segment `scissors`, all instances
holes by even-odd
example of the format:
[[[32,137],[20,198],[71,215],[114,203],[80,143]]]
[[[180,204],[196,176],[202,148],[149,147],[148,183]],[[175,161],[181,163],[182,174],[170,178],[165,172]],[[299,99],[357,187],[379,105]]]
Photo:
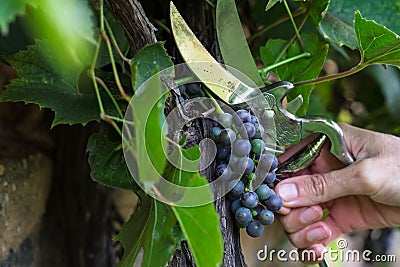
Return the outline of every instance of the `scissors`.
[[[279,151],[284,153],[285,147],[297,143],[303,139],[303,133],[318,133],[317,137],[297,152],[287,160],[279,165],[276,171],[279,180],[292,176],[296,173],[309,166],[318,155],[324,143],[329,139],[331,144],[330,151],[333,155],[346,165],[353,163],[354,159],[349,152],[345,143],[343,133],[340,127],[332,120],[322,117],[298,117],[285,109],[282,103],[286,96],[294,87],[292,83],[284,81],[279,82],[259,88],[248,85],[234,75],[216,61],[205,48],[197,38],[186,23],[172,2],[170,8],[171,26],[176,44],[183,58],[188,63],[201,62],[205,63],[200,65],[192,64],[188,64],[195,75],[202,81],[210,81],[208,82],[203,82],[215,95],[231,107],[239,109],[246,106],[246,103],[262,94],[274,116],[276,131],[276,144],[283,150]],[[325,259],[319,263],[319,267],[329,267]]]

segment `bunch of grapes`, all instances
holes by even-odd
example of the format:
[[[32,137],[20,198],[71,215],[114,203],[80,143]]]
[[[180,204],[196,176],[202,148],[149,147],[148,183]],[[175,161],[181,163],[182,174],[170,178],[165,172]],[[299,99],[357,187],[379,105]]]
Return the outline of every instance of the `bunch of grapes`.
[[[211,129],[211,137],[217,145],[217,166],[215,172],[216,177],[223,179],[229,183],[228,187],[233,189],[226,195],[231,201],[231,211],[234,213],[236,225],[241,228],[246,228],[247,234],[253,237],[258,237],[264,232],[264,225],[270,225],[274,220],[274,212],[279,210],[282,206],[282,201],[272,188],[276,178],[275,171],[278,165],[278,161],[275,155],[269,153],[265,153],[265,144],[262,139],[263,133],[263,128],[259,123],[257,117],[253,115],[247,110],[238,110],[235,114],[225,113],[219,114],[217,120],[220,123]],[[262,179],[263,182],[254,192],[252,188],[252,182],[256,177]],[[241,175],[235,177],[235,173]]]

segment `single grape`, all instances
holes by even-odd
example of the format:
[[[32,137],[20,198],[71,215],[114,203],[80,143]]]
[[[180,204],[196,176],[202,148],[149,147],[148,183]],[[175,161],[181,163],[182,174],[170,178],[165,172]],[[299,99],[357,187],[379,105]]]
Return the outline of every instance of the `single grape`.
[[[229,146],[217,146],[217,156],[216,154],[217,159],[222,160],[228,159],[227,158],[231,151],[231,147]]]
[[[266,225],[272,224],[274,220],[274,213],[271,211],[267,209],[263,209],[258,215],[258,220],[259,220],[261,224]]]
[[[252,237],[257,237],[261,236],[264,230],[264,227],[260,222],[255,220],[255,221],[250,222],[247,226],[246,229],[247,234]]]
[[[267,153],[262,155],[261,156],[259,161],[257,167],[266,171],[269,171],[270,169],[274,170],[277,166],[277,159],[275,155]]]
[[[238,208],[242,207],[241,202],[241,200],[239,199],[235,199],[237,200],[232,201],[231,206],[231,212],[234,213],[235,213]]]
[[[252,214],[251,210],[245,207],[239,207],[235,212],[235,219],[237,226],[241,228],[244,228],[251,222],[252,218]]]
[[[215,170],[215,176],[224,180],[228,180],[230,179],[232,175],[232,171],[230,167],[226,164],[221,164],[217,166]]]
[[[251,114],[251,118],[250,122],[254,124],[259,122],[258,121],[258,120],[256,116],[252,115]]]
[[[220,139],[219,139],[222,144],[227,145],[231,145],[231,141],[233,143],[236,139],[236,133],[231,129],[227,128],[223,130],[220,135]]]
[[[230,196],[239,197],[244,192],[245,186],[243,182],[239,180],[239,181],[234,180],[230,182],[228,186],[230,188],[232,185],[233,187],[229,193]]]
[[[251,150],[251,144],[249,140],[243,139],[237,139],[233,144],[232,148],[232,152],[239,156],[248,156]]]
[[[193,95],[202,96],[198,93],[200,93],[200,85],[196,83],[189,83],[191,84],[186,84],[186,90],[187,94],[191,95],[192,97]]]
[[[274,194],[273,194],[264,202],[265,206],[271,211],[277,211],[281,209],[282,207],[282,201],[280,197],[278,195]]]
[[[246,168],[248,163],[247,158],[248,157],[241,157],[234,154],[231,154],[229,160],[230,165],[235,172],[239,172],[243,173],[244,172]]]
[[[248,139],[249,138],[253,138],[256,132],[255,126],[251,123],[245,123],[243,124],[247,134]]]
[[[269,188],[266,184],[262,184],[256,189],[255,193],[256,192],[260,200],[264,200],[268,199],[273,193],[273,190]]]
[[[232,126],[233,122],[233,116],[229,113],[221,113],[223,114],[219,114],[218,118],[220,123],[225,127],[229,128],[230,127]]]
[[[258,200],[258,195],[253,191],[248,191],[242,195],[242,202],[241,202],[243,206],[249,208],[253,208],[257,206],[259,199]]]
[[[236,113],[240,120],[244,123],[250,122],[251,120],[251,116],[249,112],[245,110],[240,110],[236,111]]]
[[[272,171],[270,172],[265,176],[264,183],[269,184],[270,184],[274,182],[276,178],[276,174],[275,171]]]
[[[264,151],[265,147],[265,144],[263,140],[259,139],[253,139],[251,143],[252,149],[252,151],[257,154],[258,154]]]
[[[254,162],[251,158],[247,157],[247,162],[246,167],[244,171],[244,174],[249,174],[253,172],[254,168]]]
[[[215,142],[219,142],[221,134],[223,130],[219,127],[213,127],[211,130],[210,135],[211,139],[215,141]]]

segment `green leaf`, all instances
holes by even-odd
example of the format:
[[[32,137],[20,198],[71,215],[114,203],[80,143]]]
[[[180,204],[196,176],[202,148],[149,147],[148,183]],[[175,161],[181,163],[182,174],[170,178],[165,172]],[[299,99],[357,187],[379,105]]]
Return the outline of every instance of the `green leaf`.
[[[328,8],[330,1],[331,0],[319,0],[317,1],[313,1],[311,6],[310,13],[310,17],[312,20],[314,24],[318,25],[325,15],[328,9]]]
[[[135,56],[132,61],[132,72],[133,82],[134,88],[138,88],[147,80],[154,74],[155,70],[162,70],[173,66],[173,62],[167,53],[164,47],[162,42],[158,42],[146,46],[140,50],[138,52]],[[138,64],[138,66],[134,65]]]
[[[18,78],[12,81],[6,88],[7,88],[0,96],[0,102],[12,101],[13,102],[22,101],[26,103],[36,103],[41,107],[45,107],[49,108],[55,112],[55,117],[52,126],[59,124],[74,124],[79,123],[86,124],[91,120],[100,120],[98,104],[94,92],[91,88],[84,90],[78,87],[79,79],[84,66],[72,61],[68,63],[66,68],[55,68],[51,63],[55,56],[48,49],[48,41],[37,41],[35,45],[29,47],[28,51],[23,51],[11,56],[4,57],[10,65],[17,70]],[[112,109],[108,109],[109,114],[115,114]],[[105,100],[105,107],[109,106]]]
[[[303,40],[306,51],[312,55],[307,58],[302,58],[280,66],[272,70],[281,80],[289,81],[294,83],[311,79],[318,77],[326,57],[328,50],[328,46],[318,42],[318,36],[314,35],[304,35]],[[265,47],[261,47],[260,52],[263,63],[267,66],[274,64],[274,61],[285,46],[287,41],[283,40],[270,40],[266,43]],[[305,115],[307,108],[310,94],[313,88],[313,85],[296,86],[289,95],[289,101],[295,98],[300,94],[302,95],[304,101],[302,106],[298,112],[299,115]],[[301,46],[297,42],[290,45],[282,60],[293,57],[302,53]]]
[[[267,11],[273,7],[273,6],[279,2],[282,2],[282,0],[269,0],[265,8],[265,11]]]
[[[201,267],[205,267],[220,266],[223,259],[223,244],[221,232],[219,226],[219,218],[212,203],[201,206],[193,207],[171,207],[178,221],[192,253],[196,263],[196,266]],[[188,186],[200,186],[205,184],[208,182],[197,173],[193,175]],[[209,196],[211,202],[211,193]]]
[[[360,12],[356,12],[354,25],[357,37],[358,44],[361,55],[361,65],[380,64],[391,64],[400,67],[400,36],[391,31],[384,26],[378,24],[374,21],[365,19],[361,16]]]
[[[329,4],[328,14],[321,23],[321,29],[325,36],[327,38],[341,45],[345,45],[353,49],[357,48],[356,37],[352,26],[353,24],[354,13],[357,9],[366,17],[374,20],[378,23],[384,25],[396,33],[400,33],[400,23],[398,23],[398,16],[400,13],[400,3],[396,0],[364,1],[357,1],[335,0]]]
[[[87,152],[90,154],[88,159],[91,170],[91,178],[95,181],[108,186],[131,190],[136,192],[140,190],[138,186],[128,170],[120,143],[109,140],[105,134],[97,133],[91,136],[87,145]]]
[[[141,266],[151,267],[154,266],[164,266],[170,259],[173,255],[177,241],[175,237],[176,235],[175,231],[176,219],[169,206],[150,197],[144,194],[140,194],[140,205],[139,210],[135,211],[127,223],[125,223],[120,233],[114,239],[121,242],[124,248],[124,254],[119,266],[126,267],[138,266],[138,256],[139,252],[143,253],[142,257]]]
[[[352,49],[357,49],[357,43],[355,34],[354,29],[351,22],[347,22],[347,21],[328,13],[320,23],[320,29],[324,37],[340,45],[340,46],[344,45]]]
[[[238,70],[249,77],[257,86],[263,86],[264,84],[260,76],[246,40],[234,0],[221,0],[217,2],[216,15],[216,28],[219,46],[225,64]]]
[[[28,5],[33,6],[31,7],[36,7],[37,4],[35,0],[13,0],[11,1],[2,1],[0,11],[0,33],[5,36],[8,34],[9,28],[8,29],[9,23],[10,23],[14,20],[17,15],[21,15],[25,13],[25,10]]]

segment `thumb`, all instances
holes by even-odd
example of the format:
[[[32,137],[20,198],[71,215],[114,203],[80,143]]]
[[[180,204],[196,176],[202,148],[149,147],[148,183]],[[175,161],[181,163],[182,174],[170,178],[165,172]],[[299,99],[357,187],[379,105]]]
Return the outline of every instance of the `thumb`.
[[[286,179],[280,182],[276,187],[276,192],[281,197],[285,207],[293,208],[320,204],[340,197],[351,195],[372,195],[375,186],[369,183],[364,177],[366,162],[362,160],[344,168],[326,173],[299,176]]]

